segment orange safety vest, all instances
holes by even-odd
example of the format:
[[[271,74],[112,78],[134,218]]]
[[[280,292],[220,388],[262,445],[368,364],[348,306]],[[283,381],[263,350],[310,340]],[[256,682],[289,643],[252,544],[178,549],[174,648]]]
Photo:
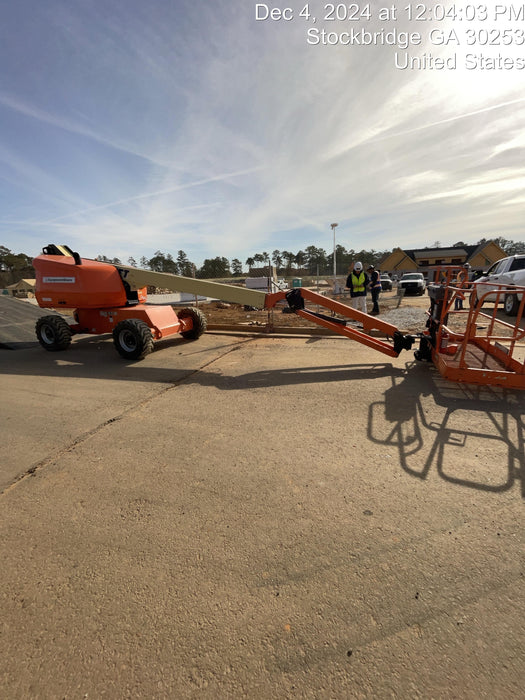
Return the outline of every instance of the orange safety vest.
[[[457,278],[457,286],[462,287],[464,287],[468,285],[469,279],[469,275],[467,269],[463,269],[458,273]]]

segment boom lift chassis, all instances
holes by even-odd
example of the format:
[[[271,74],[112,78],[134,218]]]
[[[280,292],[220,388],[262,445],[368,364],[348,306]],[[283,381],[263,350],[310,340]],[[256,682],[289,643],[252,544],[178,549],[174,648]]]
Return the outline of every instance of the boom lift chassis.
[[[497,319],[497,302],[491,317],[481,312],[484,295],[478,296],[466,312],[452,312],[451,307],[457,296],[464,297],[465,287],[453,287],[451,277],[457,267],[441,271],[442,281],[429,287],[431,304],[425,331],[415,334],[403,333],[394,325],[304,288],[269,293],[213,282],[84,259],[67,247],[50,244],[33,262],[36,272],[36,296],[40,307],[57,309],[66,308],[74,309],[74,324],[69,324],[62,316],[48,315],[38,320],[36,326],[37,339],[49,351],[65,350],[69,345],[73,334],[97,334],[112,333],[115,346],[121,357],[132,360],[141,359],[153,350],[154,341],[180,333],[185,339],[197,339],[206,329],[206,318],[197,307],[175,311],[172,306],[146,304],[146,287],[150,285],[176,291],[202,295],[268,310],[285,301],[293,312],[311,322],[392,357],[397,357],[402,350],[409,350],[419,338],[419,349],[414,353],[417,360],[432,361],[443,376],[454,381],[525,389],[525,362],[515,358],[516,351],[523,348],[524,330],[520,327],[525,301],[525,288],[513,288],[521,297],[515,326]],[[453,328],[448,323],[453,313],[467,315],[464,331]],[[480,320],[487,321],[488,332],[482,337],[477,333]],[[330,315],[308,309],[306,303],[329,310]],[[495,333],[497,324],[503,324],[505,332]],[[503,298],[508,288],[498,293]]]

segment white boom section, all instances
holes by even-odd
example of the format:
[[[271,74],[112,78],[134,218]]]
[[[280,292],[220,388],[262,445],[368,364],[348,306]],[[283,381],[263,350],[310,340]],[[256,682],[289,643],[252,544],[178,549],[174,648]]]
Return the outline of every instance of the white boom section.
[[[120,265],[115,265],[124,281],[129,285],[132,290],[137,290],[149,285],[167,289],[172,291],[183,292],[210,297],[224,301],[252,306],[258,308],[264,308],[265,304],[266,292],[204,280],[175,275],[170,273],[156,272]]]

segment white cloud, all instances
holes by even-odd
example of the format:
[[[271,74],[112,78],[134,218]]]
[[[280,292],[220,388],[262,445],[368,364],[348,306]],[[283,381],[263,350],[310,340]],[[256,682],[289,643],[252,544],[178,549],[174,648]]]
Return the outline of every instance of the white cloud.
[[[41,30],[26,43],[32,59],[21,65],[12,42],[0,49],[5,65],[15,66],[0,97],[0,161],[0,177],[10,184],[0,219],[2,244],[31,253],[57,237],[87,255],[138,256],[151,252],[185,250],[195,262],[217,255],[242,258],[260,250],[297,249],[311,243],[331,247],[330,221],[339,221],[338,238],[347,247],[386,249],[393,244],[418,245],[429,235],[445,243],[469,237],[473,242],[492,233],[513,237],[523,204],[523,179],[518,150],[525,148],[525,98],[521,98],[522,71],[399,71],[393,67],[391,47],[306,46],[305,22],[255,23],[253,6],[244,2],[157,3],[126,2],[126,12],[101,1],[82,7],[53,0],[43,8],[33,0]],[[3,30],[9,33],[9,16]]]

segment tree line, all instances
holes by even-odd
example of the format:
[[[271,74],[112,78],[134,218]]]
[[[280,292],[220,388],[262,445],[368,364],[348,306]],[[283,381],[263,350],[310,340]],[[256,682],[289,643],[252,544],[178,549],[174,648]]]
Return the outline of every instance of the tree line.
[[[237,258],[229,259],[223,256],[205,259],[199,268],[194,264],[183,250],[179,250],[176,256],[157,250],[151,258],[142,256],[139,261],[130,256],[125,262],[117,258],[109,258],[104,255],[97,255],[97,260],[117,265],[124,264],[149,270],[205,279],[213,278],[238,277],[248,274],[252,269],[269,270],[270,265],[274,265],[279,276],[289,276],[294,274],[319,275],[325,276],[333,273],[333,251],[328,252],[322,248],[311,245],[300,251],[277,250],[258,252],[250,256],[243,262]],[[31,257],[23,253],[16,254],[6,247],[0,244],[0,284],[4,286],[25,277],[34,277]],[[362,250],[356,251],[336,244],[336,275],[345,275],[352,262],[359,260],[366,266],[372,264],[379,268],[381,260],[391,251]],[[500,237],[490,238],[482,238],[474,245],[481,245],[493,240],[503,249],[506,255],[525,254],[525,244]],[[448,247],[461,247],[470,244],[460,241]],[[431,248],[441,248],[441,244],[438,240]],[[246,265],[247,272],[243,271]]]
[[[284,250],[274,250],[270,253],[265,251],[256,253],[246,259],[244,264],[248,274],[251,269],[268,270],[272,264],[280,276],[289,276],[296,273],[311,275],[332,275],[334,268],[333,251],[328,252],[321,248],[312,245],[296,252]],[[127,264],[157,271],[200,278],[240,277],[246,274],[241,260],[234,258],[230,261],[225,257],[219,256],[205,260],[200,268],[190,261],[184,251],[179,250],[176,259],[169,253],[165,254],[157,250],[152,258],[141,257],[139,263],[132,257],[128,258]],[[337,244],[335,252],[337,275],[346,275],[351,264],[357,260],[361,261],[366,268],[370,264],[380,268],[380,261],[392,251],[361,250],[356,251]],[[475,245],[482,245],[494,240],[508,255],[525,253],[525,243],[517,242],[500,237],[490,239],[482,238]],[[122,264],[118,258],[109,259],[104,256],[98,256],[98,260],[115,264]],[[462,247],[470,244],[460,241],[448,247]],[[430,247],[435,248],[442,247],[438,240]]]
[[[326,275],[333,271],[333,252],[327,253],[324,249],[313,246],[309,246],[297,252],[274,250],[270,253],[265,251],[256,253],[246,259],[244,263],[237,258],[229,259],[223,256],[205,259],[201,267],[197,267],[188,257],[184,251],[180,250],[175,259],[170,253],[156,252],[152,258],[142,257],[138,262],[132,257],[128,258],[127,263],[132,266],[137,266],[151,270],[201,278],[238,277],[249,274],[250,270],[268,271],[271,265],[275,267],[277,274],[287,276],[298,271],[312,275]],[[383,251],[347,250],[344,246],[336,245],[337,274],[344,274],[353,260],[360,258],[364,263],[376,263],[387,253]],[[97,256],[98,260],[115,264],[123,263],[117,258],[109,259],[104,256]]]

